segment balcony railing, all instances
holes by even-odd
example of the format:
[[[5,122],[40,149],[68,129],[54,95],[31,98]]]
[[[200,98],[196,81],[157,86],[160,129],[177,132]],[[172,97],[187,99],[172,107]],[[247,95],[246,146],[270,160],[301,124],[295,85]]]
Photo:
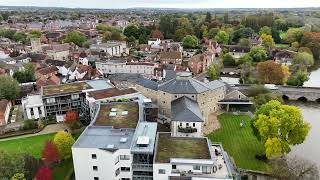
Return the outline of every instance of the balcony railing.
[[[147,171],[152,172],[153,170],[153,165],[149,164],[132,164],[132,170],[135,171]]]
[[[134,177],[131,179],[136,180],[153,180],[153,176],[150,176],[136,175],[131,176]]]
[[[191,127],[183,127],[185,128],[178,126],[178,132],[183,133],[193,133],[197,132],[197,128]]]

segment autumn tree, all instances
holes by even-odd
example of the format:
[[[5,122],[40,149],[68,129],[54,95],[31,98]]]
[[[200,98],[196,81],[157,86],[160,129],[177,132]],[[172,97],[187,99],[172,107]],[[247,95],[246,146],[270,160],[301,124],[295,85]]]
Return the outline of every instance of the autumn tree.
[[[164,37],[163,33],[159,30],[154,30],[153,32],[152,30],[151,36],[152,38],[157,39],[162,39],[160,40],[164,39]]]
[[[15,99],[19,96],[20,92],[20,90],[19,83],[13,78],[9,76],[5,75],[0,75],[0,99],[14,100]]]
[[[219,31],[215,37],[214,39],[219,43],[222,44],[228,44],[230,36],[229,35],[226,31]]]
[[[66,114],[65,118],[65,122],[67,123],[71,123],[77,120],[78,116],[77,112],[73,111],[68,111]]]
[[[51,164],[59,161],[59,154],[57,148],[53,142],[51,141],[46,141],[45,144],[45,146],[42,152],[42,160],[47,164],[45,165],[50,166]]]
[[[63,131],[59,131],[55,136],[53,141],[57,148],[61,159],[69,159],[71,156],[71,148],[75,141],[70,133]]]
[[[282,157],[271,159],[269,163],[271,170],[270,172],[272,176],[278,179],[285,180],[300,180],[304,179],[311,180],[316,180],[320,179],[319,175],[319,171],[317,165],[314,163],[308,160],[301,158],[297,157],[283,156]]]
[[[270,60],[270,61],[261,62],[257,64],[257,70],[259,78],[263,83],[272,84],[282,84],[284,83],[285,75],[282,70],[282,69],[281,65],[274,62],[275,61]]]
[[[187,29],[181,28],[179,29],[178,29],[175,31],[174,38],[175,41],[182,41],[184,38],[185,37],[189,34],[188,33],[186,30]]]
[[[274,40],[271,35],[263,34],[261,36],[262,41],[264,46],[268,49],[272,48],[275,44]]]
[[[301,144],[305,139],[309,131],[310,127],[308,123],[304,122],[300,109],[296,106],[284,105],[278,101],[272,100],[265,104],[260,107],[255,113],[253,121],[252,120],[254,130],[259,139],[264,143],[266,156],[270,159],[271,158],[283,155],[289,153],[291,149],[290,146],[295,145]]]
[[[37,172],[35,178],[35,180],[53,180],[53,174],[51,169],[47,167],[41,167]]]
[[[298,28],[290,28],[290,30],[289,28],[285,37],[285,41],[290,44],[296,41],[299,42],[300,42],[302,38],[304,33],[302,29]]]
[[[293,63],[296,64],[309,67],[310,65],[311,67],[314,63],[314,60],[313,55],[310,54],[306,52],[301,52],[303,53],[299,53],[296,55],[295,56],[293,60]]]

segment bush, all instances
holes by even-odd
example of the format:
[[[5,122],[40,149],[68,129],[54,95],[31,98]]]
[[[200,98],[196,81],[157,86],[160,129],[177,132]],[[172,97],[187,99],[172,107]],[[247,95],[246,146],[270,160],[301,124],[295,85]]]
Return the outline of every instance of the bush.
[[[23,126],[22,129],[25,130],[37,129],[38,127],[37,121],[36,123],[34,120],[26,120],[23,122]]]
[[[255,155],[255,158],[261,161],[266,162],[268,161],[268,159],[265,154],[261,155]]]

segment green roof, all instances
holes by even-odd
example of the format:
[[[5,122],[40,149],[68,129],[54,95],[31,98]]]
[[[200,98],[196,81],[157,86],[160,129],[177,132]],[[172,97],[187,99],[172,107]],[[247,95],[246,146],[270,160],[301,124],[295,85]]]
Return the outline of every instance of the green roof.
[[[170,133],[159,133],[159,136],[157,145],[156,156],[155,161],[159,163],[166,163],[170,162],[170,158],[174,158],[195,159],[211,159],[211,156],[209,150],[208,143],[206,138],[202,138],[182,137],[172,137]]]
[[[43,87],[43,95],[45,96],[49,96],[57,94],[66,94],[70,93],[81,92],[82,90],[91,89],[93,88],[88,84],[85,82],[78,82],[76,83],[64,84],[60,85],[46,86]]]

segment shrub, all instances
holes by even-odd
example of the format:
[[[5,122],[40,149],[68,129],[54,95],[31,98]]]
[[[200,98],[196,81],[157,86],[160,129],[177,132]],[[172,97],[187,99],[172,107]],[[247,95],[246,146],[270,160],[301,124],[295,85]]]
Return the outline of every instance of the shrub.
[[[23,126],[22,129],[25,130],[37,129],[38,127],[37,121],[36,123],[34,120],[26,120],[23,122]]]
[[[53,175],[52,170],[47,167],[41,167],[37,172],[35,179],[36,180],[51,180],[53,179]]]

